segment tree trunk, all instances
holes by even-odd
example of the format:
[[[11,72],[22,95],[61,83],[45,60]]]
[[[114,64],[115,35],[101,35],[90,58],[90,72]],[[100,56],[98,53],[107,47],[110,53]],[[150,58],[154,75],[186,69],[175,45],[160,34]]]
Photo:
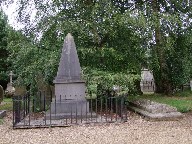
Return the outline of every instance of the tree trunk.
[[[136,94],[141,95],[144,93],[141,91],[140,80],[137,80],[135,83],[136,90]]]
[[[156,92],[159,93],[163,93],[167,94],[172,93],[171,83],[169,81],[167,73],[167,66],[165,56],[165,51],[163,46],[163,42],[161,32],[161,27],[159,14],[160,12],[160,3],[159,5],[158,0],[152,0],[152,4],[153,16],[154,16],[156,20],[155,27],[155,43],[156,41],[155,48],[155,52],[157,56],[158,59],[159,69],[153,70],[157,72],[154,74],[154,78],[156,83]]]

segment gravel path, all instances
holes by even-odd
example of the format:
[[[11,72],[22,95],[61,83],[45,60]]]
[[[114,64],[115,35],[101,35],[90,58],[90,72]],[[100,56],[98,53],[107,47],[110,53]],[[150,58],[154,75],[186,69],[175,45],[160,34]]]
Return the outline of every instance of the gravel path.
[[[11,143],[20,144],[63,144],[67,143],[76,144],[192,144],[192,113],[185,114],[185,116],[182,120],[176,121],[162,121],[154,122],[143,120],[139,115],[132,113],[127,123],[119,124],[111,124],[99,125],[91,126],[93,125],[76,126],[66,127],[68,128],[60,127],[52,128],[30,129],[21,129],[13,130],[11,126],[11,113],[6,117],[3,125],[0,125],[0,144],[13,144]]]

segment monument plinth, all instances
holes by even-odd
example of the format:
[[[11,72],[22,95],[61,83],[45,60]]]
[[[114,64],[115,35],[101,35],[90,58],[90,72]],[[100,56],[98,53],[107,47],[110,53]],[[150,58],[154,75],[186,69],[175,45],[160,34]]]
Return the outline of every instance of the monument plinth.
[[[65,38],[61,56],[58,69],[57,76],[56,76],[54,81],[53,81],[55,85],[55,99],[52,100],[51,107],[51,113],[54,115],[53,118],[58,119],[67,117],[72,114],[77,116],[80,115],[82,116],[85,115],[87,116],[87,113],[89,113],[89,104],[85,98],[85,81],[81,79],[81,69],[78,57],[74,40],[71,34],[69,33]]]

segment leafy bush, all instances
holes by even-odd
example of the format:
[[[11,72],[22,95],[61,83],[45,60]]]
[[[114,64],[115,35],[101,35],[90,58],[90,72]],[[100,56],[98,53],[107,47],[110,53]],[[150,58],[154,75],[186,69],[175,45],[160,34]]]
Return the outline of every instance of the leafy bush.
[[[87,89],[87,93],[88,95],[92,95],[93,97],[107,95],[112,95],[113,90],[114,92],[113,87],[115,87],[118,89],[116,95],[123,95],[125,94],[134,95],[136,91],[135,88],[135,81],[141,78],[140,77],[140,76],[136,74],[132,74],[128,72],[126,73],[120,73],[122,72],[116,73],[108,72],[106,71],[94,70],[88,67],[84,67],[83,70],[83,76],[86,81]]]

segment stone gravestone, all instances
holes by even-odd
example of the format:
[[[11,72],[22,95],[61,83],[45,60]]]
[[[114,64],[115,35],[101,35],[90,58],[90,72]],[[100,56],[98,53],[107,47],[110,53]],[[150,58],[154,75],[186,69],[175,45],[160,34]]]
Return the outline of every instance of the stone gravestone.
[[[13,96],[15,92],[15,88],[13,87],[13,83],[12,79],[14,74],[13,73],[11,70],[9,75],[10,77],[10,83],[7,84],[7,89],[6,87],[5,93],[7,97],[12,97]]]
[[[59,119],[72,116],[70,115],[72,114],[75,118],[75,116],[79,116],[84,117],[86,114],[86,118],[89,114],[89,104],[87,100],[85,98],[85,81],[81,79],[81,70],[79,61],[74,40],[71,34],[69,32],[66,37],[64,41],[64,46],[63,44],[62,52],[59,64],[57,75],[54,81],[55,87],[55,99],[52,100],[51,107],[51,112],[52,118]]]
[[[141,91],[144,92],[154,92],[155,90],[155,85],[154,80],[153,73],[147,69],[143,69],[141,73],[141,83],[140,81]]]
[[[3,100],[4,94],[4,92],[3,87],[0,85],[0,105]]]

